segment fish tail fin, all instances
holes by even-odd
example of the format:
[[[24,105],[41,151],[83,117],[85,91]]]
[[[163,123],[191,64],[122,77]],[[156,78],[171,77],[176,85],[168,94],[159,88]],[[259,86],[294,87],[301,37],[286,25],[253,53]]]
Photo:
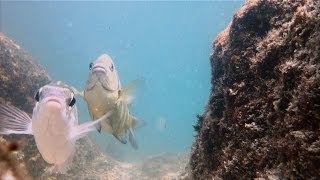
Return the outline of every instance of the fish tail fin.
[[[134,134],[132,129],[130,127],[129,132],[129,140],[132,147],[136,150],[138,149],[138,145]]]
[[[28,114],[21,110],[13,106],[5,104],[0,104],[0,134],[32,134],[32,121]]]
[[[109,117],[112,113],[112,111],[110,111],[98,119],[93,121],[86,122],[82,124],[77,126],[70,134],[70,135],[69,139],[76,140],[81,138],[87,135],[87,133],[91,132],[96,130],[96,125],[100,123],[103,120]]]

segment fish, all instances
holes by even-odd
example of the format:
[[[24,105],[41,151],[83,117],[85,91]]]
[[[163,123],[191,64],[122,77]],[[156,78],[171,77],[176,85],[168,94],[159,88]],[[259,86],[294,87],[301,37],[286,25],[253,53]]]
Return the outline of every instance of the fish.
[[[111,116],[101,121],[96,127],[99,133],[102,129],[106,132],[111,134],[123,144],[127,144],[127,134],[129,134],[129,140],[131,145],[134,149],[138,149],[138,146],[134,132],[135,129],[144,125],[145,123],[131,114],[129,107],[134,99],[132,95],[129,92],[144,81],[139,79],[129,84],[126,88],[122,88],[118,73],[112,58],[106,54],[101,54],[94,62],[90,63],[89,68],[90,71],[86,86],[84,91],[79,93],[84,99],[87,104],[88,110],[93,121],[94,120],[100,118],[108,112],[111,111],[113,112]]]
[[[77,111],[75,95],[71,87],[60,81],[47,84],[40,88],[34,97],[36,101],[31,117],[25,112],[14,106],[7,104],[0,104],[0,134],[4,135],[15,134],[24,134],[33,135],[38,149],[43,159],[48,163],[53,165],[47,169],[47,173],[64,173],[71,167],[73,158],[76,150],[76,141],[81,138],[86,136],[91,131],[95,131],[95,125],[103,119],[105,119],[110,116],[111,112],[105,114],[102,118],[95,121],[89,121],[79,125]]]

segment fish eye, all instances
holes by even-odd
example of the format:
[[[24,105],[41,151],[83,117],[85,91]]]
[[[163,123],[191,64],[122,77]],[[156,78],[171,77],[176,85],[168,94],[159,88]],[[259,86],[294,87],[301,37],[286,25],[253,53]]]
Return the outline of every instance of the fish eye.
[[[40,97],[39,92],[38,90],[34,97],[37,102],[39,102],[40,98],[39,95]]]
[[[114,65],[112,63],[110,67],[111,72],[115,71],[114,70]]]
[[[70,102],[69,105],[71,107],[76,103],[76,99],[73,97]]]
[[[89,70],[92,70],[93,66],[93,63],[90,63],[89,66]]]

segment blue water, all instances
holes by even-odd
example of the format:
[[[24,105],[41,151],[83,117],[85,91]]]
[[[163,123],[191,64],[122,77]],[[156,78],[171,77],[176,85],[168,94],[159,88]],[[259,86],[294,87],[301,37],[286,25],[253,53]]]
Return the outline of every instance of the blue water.
[[[0,6],[0,30],[20,44],[47,69],[55,80],[61,80],[80,89],[84,88],[88,73],[89,63],[103,53],[107,53],[113,58],[117,68],[123,85],[139,78],[146,79],[143,87],[139,88],[132,109],[133,114],[146,122],[146,126],[137,130],[136,134],[140,148],[136,152],[129,145],[122,145],[110,135],[105,133],[92,133],[91,136],[103,150],[117,159],[124,160],[141,158],[166,152],[189,152],[195,134],[192,126],[196,121],[196,115],[203,112],[208,99],[210,88],[210,64],[209,57],[212,50],[212,43],[217,34],[225,28],[231,20],[233,13],[242,5],[243,1],[180,2],[38,2],[17,2],[1,1]],[[78,97],[79,116],[81,123],[90,119],[84,102]]]

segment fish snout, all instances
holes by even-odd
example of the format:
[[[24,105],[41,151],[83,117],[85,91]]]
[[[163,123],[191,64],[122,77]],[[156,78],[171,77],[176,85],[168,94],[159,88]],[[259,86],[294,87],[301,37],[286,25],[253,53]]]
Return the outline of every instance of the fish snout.
[[[92,72],[102,72],[107,73],[107,72],[106,68],[101,65],[97,64],[98,65],[94,65],[92,69]]]
[[[60,110],[65,106],[61,100],[56,98],[47,98],[43,100],[43,102],[44,106],[52,110]]]

